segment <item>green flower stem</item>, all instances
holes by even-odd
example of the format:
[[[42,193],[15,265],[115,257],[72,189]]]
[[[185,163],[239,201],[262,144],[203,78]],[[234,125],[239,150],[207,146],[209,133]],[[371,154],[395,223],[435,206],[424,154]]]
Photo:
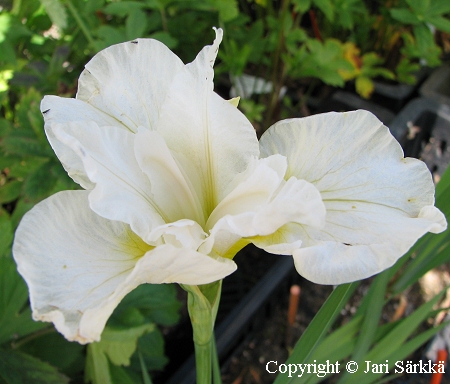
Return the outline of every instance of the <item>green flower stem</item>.
[[[213,334],[212,341],[212,362],[213,382],[215,384],[220,384],[222,383],[221,379],[221,375],[219,362],[217,353],[216,342],[214,335]]]
[[[199,286],[180,285],[188,292],[188,309],[193,329],[193,338],[195,347],[197,384],[211,384],[212,380],[212,368],[213,362],[218,365],[214,339],[214,325],[220,300],[222,281],[218,281],[213,283]],[[217,367],[215,367],[215,380],[217,380]],[[214,381],[217,384],[221,382]]]

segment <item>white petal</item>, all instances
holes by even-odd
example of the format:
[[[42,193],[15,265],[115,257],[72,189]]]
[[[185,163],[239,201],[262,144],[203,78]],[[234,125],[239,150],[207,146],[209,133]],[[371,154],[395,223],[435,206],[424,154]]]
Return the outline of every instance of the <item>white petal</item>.
[[[338,284],[368,277],[389,267],[411,247],[418,238],[428,231],[439,232],[446,228],[445,219],[437,209],[431,207],[434,203],[434,187],[430,173],[423,162],[404,157],[400,146],[381,122],[365,110],[345,113],[332,113],[283,121],[276,124],[265,133],[260,141],[262,156],[268,156],[278,153],[288,157],[288,169],[286,177],[294,176],[312,183],[320,192],[327,211],[325,227],[321,230],[306,226],[299,232],[304,247],[294,253],[296,266],[299,272],[309,279],[319,283]]]
[[[211,216],[208,226],[214,224],[210,234],[215,238],[214,250],[219,254],[228,256],[228,251],[239,239],[244,238],[265,249],[280,253],[287,253],[292,254],[293,249],[301,244],[300,239],[292,234],[293,227],[287,232],[276,232],[288,223],[300,223],[305,226],[322,227],[325,222],[325,209],[319,193],[313,185],[303,180],[298,180],[292,176],[286,183],[283,178],[285,166],[285,159],[281,156],[273,156],[260,160],[252,173],[233,190],[219,205]]]
[[[272,233],[277,229],[288,223],[299,223],[303,225],[318,228],[322,228],[325,224],[325,219],[326,211],[319,192],[312,184],[304,180],[299,180],[291,176],[269,204],[266,205],[255,214],[254,222],[259,226],[259,235],[267,235]]]
[[[167,243],[179,248],[187,248],[193,250],[197,250],[204,242],[207,236],[202,227],[195,221],[183,219],[175,222],[162,225],[154,229],[149,236],[149,240],[150,244],[159,245],[163,243]]]
[[[114,292],[132,271],[137,261],[150,247],[139,239],[126,224],[114,221],[105,220],[89,209],[86,191],[68,191],[58,193],[40,203],[24,216],[15,235],[13,253],[20,273],[28,284],[34,320],[53,321],[57,329],[69,340],[76,340],[82,343],[98,340],[108,318],[122,297],[136,286],[132,284],[122,289],[121,295],[114,297]],[[87,323],[79,325],[88,313],[96,313]]]
[[[176,247],[171,244],[164,244],[147,253],[143,258],[138,261],[135,269],[128,279],[130,284],[135,281],[143,283],[175,283],[191,285],[199,285],[211,283],[222,279],[235,271],[237,267],[235,263],[231,260],[219,257],[215,258],[202,253],[185,248]]]
[[[413,224],[410,218],[397,218],[393,219],[388,215],[386,221],[374,222],[372,227],[363,227],[366,231],[370,230],[378,232],[373,241],[367,241],[353,244],[343,243],[342,239],[350,237],[342,233],[342,237],[337,236],[331,241],[321,241],[316,245],[304,248],[300,248],[294,251],[294,259],[295,267],[302,276],[316,283],[337,285],[369,277],[390,267],[422,236],[437,225],[434,221],[418,218]],[[445,219],[444,215],[436,209],[441,221]],[[329,232],[334,233],[332,228],[326,227]],[[343,226],[342,220],[338,226]],[[359,232],[355,227],[355,232]],[[379,240],[384,237],[382,241]]]
[[[174,79],[165,102],[161,110],[161,114],[157,129],[180,165],[196,190],[197,195],[208,216],[224,196],[224,191],[237,173],[243,172],[247,167],[250,159],[259,155],[258,144],[254,130],[249,121],[235,107],[212,92],[212,65],[217,52],[220,35],[218,32],[218,36],[213,46],[205,47],[197,57],[194,62],[186,66],[184,70],[179,72]]]
[[[154,129],[159,117],[161,107],[164,103],[167,93],[176,73],[184,68],[183,62],[163,44],[153,39],[137,39],[137,40],[112,46],[98,53],[86,66],[80,77],[77,98],[90,104],[113,117],[130,129],[135,132],[140,125],[148,129]]]
[[[86,175],[80,158],[76,153],[58,140],[53,131],[54,124],[62,124],[76,121],[85,123],[91,121],[96,122],[99,126],[111,125],[126,129],[125,127],[120,125],[120,123],[110,116],[95,108],[89,104],[79,100],[54,96],[45,96],[41,103],[41,111],[43,114],[45,122],[45,131],[48,139],[53,149],[67,172],[72,179],[86,189],[93,189],[93,184]]]
[[[202,225],[205,223],[205,215],[195,190],[191,182],[183,173],[183,168],[177,164],[170,151],[161,136],[156,132],[149,131],[141,128],[135,136],[135,157],[142,171],[149,179],[151,186],[151,191],[154,201],[157,202],[158,208],[163,214],[166,222],[174,222],[181,219],[190,219],[195,221]]]
[[[28,284],[34,320],[54,322],[56,328],[68,339],[83,343],[98,341],[108,318],[123,297],[141,283],[165,283],[176,282],[184,284],[206,284],[223,278],[237,269],[235,263],[226,259],[216,259],[192,250],[167,244],[154,248],[145,243],[131,231],[128,225],[115,221],[109,221],[97,215],[88,207],[87,191],[66,191],[57,194],[41,202],[25,215],[16,233],[13,252],[19,271]]]
[[[251,242],[258,247],[263,249],[268,252],[273,254],[288,255],[292,255],[296,250],[300,248],[303,242],[301,239],[303,232],[303,227],[299,224],[291,222],[282,226],[273,233],[269,235],[255,237],[251,239]]]
[[[252,159],[246,171],[240,174],[236,175],[230,184],[233,187],[226,196],[213,211],[208,220],[206,227],[208,229],[212,228],[218,220],[227,215],[236,215],[248,212],[253,212],[265,205],[270,201],[274,194],[280,187],[287,167],[286,158],[279,155],[260,160]],[[226,192],[231,188],[227,187]]]
[[[132,271],[125,276],[123,280],[103,304],[102,313],[96,308],[88,308],[80,320],[79,328],[91,336],[85,341],[90,342],[98,339],[105,324],[103,320],[104,311],[108,310],[108,317],[123,297],[138,285],[146,283],[158,284],[165,283],[174,283],[194,285],[208,284],[222,279],[235,271],[238,266],[231,260],[220,258],[213,258],[204,254],[189,249],[176,247],[170,244],[163,244],[149,251],[137,261]]]
[[[415,242],[419,238],[429,231],[437,229],[441,231],[446,228],[444,215],[437,209],[431,206],[424,207],[424,212],[429,212],[413,219],[404,214],[397,214],[390,208],[361,202],[358,211],[346,211],[339,202],[328,203],[327,224],[322,232],[307,229],[307,233],[310,240],[305,240],[309,247],[301,248],[294,252],[294,260],[296,268],[300,274],[312,281],[324,284],[339,284],[357,280],[371,276],[393,265],[401,255],[405,254]]]
[[[134,232],[138,234],[144,240],[155,227],[161,225],[165,222],[161,216],[151,194],[151,186],[147,176],[143,173],[136,160],[134,152],[134,144],[135,134],[117,127],[100,127],[93,122],[71,123],[55,126],[54,131],[57,138],[81,158],[86,175],[95,186],[89,196],[90,206],[98,214],[107,219],[121,221],[129,224]]]

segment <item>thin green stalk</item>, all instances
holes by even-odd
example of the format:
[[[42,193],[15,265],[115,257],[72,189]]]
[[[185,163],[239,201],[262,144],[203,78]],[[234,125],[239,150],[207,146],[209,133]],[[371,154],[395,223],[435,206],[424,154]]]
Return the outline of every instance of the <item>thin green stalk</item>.
[[[77,9],[75,8],[70,0],[65,0],[65,2],[68,8],[75,20],[81,30],[88,41],[90,46],[94,49],[95,49],[95,41],[86,25],[79,15]]]
[[[214,325],[220,300],[221,290],[221,280],[213,283],[199,286],[181,285],[183,289],[188,292],[188,310],[193,330],[193,338],[195,350],[197,384],[211,384],[213,365],[217,361],[216,350],[213,341],[214,337],[213,333]]]
[[[211,344],[212,348],[212,358],[213,378],[213,383],[216,384],[222,384],[221,377],[220,367],[219,363],[217,351],[216,342],[214,334],[213,335]]]
[[[196,380],[197,384],[211,384],[212,371],[211,340],[207,343],[202,345],[194,342],[195,346],[196,373]]]
[[[47,334],[53,333],[55,332],[55,328],[51,327],[46,327],[30,334],[24,337],[18,341],[17,342],[13,342],[11,345],[13,349],[17,349],[21,347],[22,345],[26,344],[31,341]]]
[[[138,350],[138,355],[140,363],[142,375],[143,383],[146,384],[152,384],[152,381],[148,373],[148,369],[147,368],[143,357],[141,351]]]
[[[160,8],[160,12],[162,23],[163,28],[164,32],[168,33],[167,17],[166,16],[165,9],[162,5]]]
[[[288,10],[289,0],[283,0],[280,13],[281,24],[277,47],[274,57],[274,61],[272,75],[272,91],[270,96],[268,112],[266,118],[266,122],[264,126],[266,129],[272,125],[272,120],[275,109],[278,102],[279,95],[285,75],[285,72],[283,67],[283,63],[281,63],[281,55],[284,49],[285,36],[284,32],[285,24],[285,19],[289,13]]]

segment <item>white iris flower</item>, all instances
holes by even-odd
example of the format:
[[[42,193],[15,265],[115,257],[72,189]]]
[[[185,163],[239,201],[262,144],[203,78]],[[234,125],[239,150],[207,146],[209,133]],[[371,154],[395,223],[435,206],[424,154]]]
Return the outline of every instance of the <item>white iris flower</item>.
[[[386,127],[369,112],[332,113],[282,121],[269,128],[258,143],[253,127],[236,107],[213,92],[213,66],[222,37],[222,30],[218,28],[213,45],[204,47],[193,62],[186,65],[163,44],[152,39],[142,39],[113,46],[99,53],[89,62],[81,75],[76,99],[46,96],[41,105],[48,139],[67,172],[85,190],[60,192],[41,202],[25,215],[16,233],[13,251],[20,272],[28,284],[34,319],[52,322],[67,339],[84,343],[98,340],[107,320],[122,298],[141,283],[174,283],[201,285],[222,279],[237,269],[232,257],[245,245],[251,243],[272,253],[292,255],[299,273],[317,283],[338,284],[368,277],[389,267],[427,231],[438,233],[446,228],[445,216],[434,206],[434,187],[430,173],[421,161],[404,157],[401,149]]]

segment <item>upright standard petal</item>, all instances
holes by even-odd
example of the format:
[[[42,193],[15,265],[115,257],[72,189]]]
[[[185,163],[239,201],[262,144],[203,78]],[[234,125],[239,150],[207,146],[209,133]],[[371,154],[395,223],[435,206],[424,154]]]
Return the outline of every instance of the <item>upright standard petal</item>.
[[[160,119],[157,126],[157,131],[162,137],[194,187],[199,200],[204,210],[204,217],[208,217],[215,207],[224,197],[224,192],[237,173],[245,171],[251,159],[259,156],[259,148],[255,132],[251,124],[239,110],[213,92],[213,65],[221,38],[222,31],[217,29],[217,35],[213,45],[205,47],[193,62],[189,64],[175,76],[170,88],[165,102],[161,109]]]
[[[430,173],[423,162],[404,157],[400,146],[382,123],[367,110],[343,113],[329,113],[306,118],[281,121],[269,129],[260,140],[261,153],[263,157],[278,154],[286,155],[288,162],[287,178],[293,176],[311,183],[319,190],[326,208],[326,224],[322,230],[308,226],[298,226],[297,231],[304,244],[293,254],[298,273],[315,282],[327,284],[339,284],[365,278],[388,268],[412,246],[416,240],[428,231],[440,232],[446,229],[445,216],[434,207],[434,187]]]
[[[171,83],[178,72],[184,68],[182,61],[163,44],[157,40],[149,39],[137,39],[137,40],[111,46],[95,55],[90,62],[86,64],[85,69],[80,76],[77,97],[111,116],[132,131],[136,132],[138,127],[142,126],[148,129],[154,129],[159,119],[161,107],[165,102]]]
[[[167,223],[183,219],[191,219],[204,226],[205,222],[204,213],[194,187],[188,177],[183,173],[183,169],[177,162],[161,136],[157,132],[151,131],[141,128],[134,138],[134,150],[136,159],[143,173],[150,180],[152,198],[157,203],[158,209],[164,217]]]
[[[77,99],[64,98],[53,96],[46,96],[41,103],[41,111],[44,117],[46,134],[51,145],[69,175],[86,190],[94,187],[84,173],[83,167],[79,158],[56,138],[53,131],[54,124],[63,124],[77,122],[94,122],[101,126],[113,126],[135,132],[140,125],[148,129],[153,129],[159,118],[161,108],[174,77],[184,66],[180,59],[163,44],[155,40],[149,39],[140,39],[133,41],[112,46],[96,54],[86,66],[79,79]]]
[[[195,232],[191,223],[179,223],[174,230],[162,229],[169,235],[173,233],[179,242],[170,241],[155,247],[144,242],[124,223],[107,220],[95,214],[88,206],[87,191],[66,191],[57,194],[41,202],[25,215],[17,230],[13,248],[13,254],[21,274],[28,284],[34,320],[54,322],[55,326],[67,339],[85,343],[99,340],[107,319],[124,296],[141,283],[160,283],[205,284],[221,279],[235,270],[237,266],[230,260],[213,258],[182,246],[189,241],[190,234],[185,231]]]

